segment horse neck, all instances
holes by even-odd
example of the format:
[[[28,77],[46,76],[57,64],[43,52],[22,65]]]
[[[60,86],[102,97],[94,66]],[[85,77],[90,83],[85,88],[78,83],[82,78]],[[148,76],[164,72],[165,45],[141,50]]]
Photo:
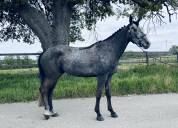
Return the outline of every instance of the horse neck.
[[[112,49],[112,51],[117,58],[119,59],[122,55],[126,48],[129,42],[128,37],[127,39],[128,35],[127,37],[128,33],[127,33],[128,31],[127,26],[123,27],[123,28],[119,30],[110,37],[110,40],[108,37],[108,44],[111,45]]]

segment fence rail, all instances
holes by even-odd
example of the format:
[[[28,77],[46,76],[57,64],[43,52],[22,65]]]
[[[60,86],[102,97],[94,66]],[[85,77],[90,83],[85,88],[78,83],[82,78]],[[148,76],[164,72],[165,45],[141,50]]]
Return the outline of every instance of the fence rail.
[[[0,56],[27,56],[36,55],[37,56],[41,54],[39,53],[5,53],[1,54],[0,52]]]
[[[125,52],[121,58],[119,62],[121,64],[150,64],[154,63],[155,64],[157,63],[168,64],[170,65],[178,63],[178,55],[170,55],[169,52]],[[37,67],[37,59],[40,54],[40,53],[5,53],[1,54],[0,55],[0,69],[18,68],[28,68]]]
[[[30,68],[37,67],[37,59],[40,54],[41,53],[2,53],[4,54],[0,54],[0,69],[4,69],[19,68]]]

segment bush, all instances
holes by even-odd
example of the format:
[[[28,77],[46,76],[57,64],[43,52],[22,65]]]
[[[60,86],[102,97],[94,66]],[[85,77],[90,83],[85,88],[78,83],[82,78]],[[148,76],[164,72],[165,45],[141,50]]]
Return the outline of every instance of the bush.
[[[1,62],[0,67],[1,69],[16,68],[23,68],[32,67],[36,65],[36,61],[31,59],[27,56],[21,56],[23,57],[18,56],[14,57],[15,56],[8,56],[4,57],[4,58]]]

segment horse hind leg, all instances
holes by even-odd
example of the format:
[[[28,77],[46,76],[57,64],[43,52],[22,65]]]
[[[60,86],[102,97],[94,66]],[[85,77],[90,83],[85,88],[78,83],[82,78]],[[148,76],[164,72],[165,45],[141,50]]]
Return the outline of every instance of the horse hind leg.
[[[41,97],[43,98],[40,100],[44,102],[45,111],[44,114],[45,119],[49,119],[49,117],[54,115],[52,103],[52,93],[54,88],[56,84],[56,82],[57,80],[52,79],[48,78],[44,78],[44,79],[40,88]]]
[[[53,107],[52,99],[53,95],[53,92],[57,82],[57,79],[53,84],[51,89],[49,89],[48,97],[49,109],[50,113],[51,111],[51,116],[53,117],[57,117],[58,115],[58,113],[54,112]]]

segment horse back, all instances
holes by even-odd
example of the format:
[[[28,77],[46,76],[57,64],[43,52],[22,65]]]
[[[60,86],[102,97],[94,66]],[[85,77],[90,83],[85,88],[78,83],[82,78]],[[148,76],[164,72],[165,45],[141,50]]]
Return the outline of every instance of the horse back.
[[[73,75],[82,76],[96,76],[99,74],[101,74],[107,72],[112,68],[110,67],[114,67],[115,65],[110,56],[108,54],[107,56],[102,54],[102,53],[95,48],[85,49],[76,49],[71,48],[71,49],[65,52],[64,53],[60,58],[58,62],[60,65],[61,63],[62,68],[64,71],[65,72]]]

